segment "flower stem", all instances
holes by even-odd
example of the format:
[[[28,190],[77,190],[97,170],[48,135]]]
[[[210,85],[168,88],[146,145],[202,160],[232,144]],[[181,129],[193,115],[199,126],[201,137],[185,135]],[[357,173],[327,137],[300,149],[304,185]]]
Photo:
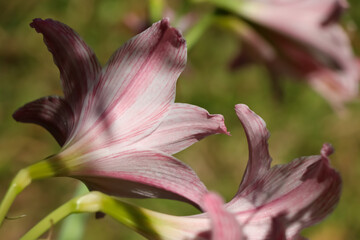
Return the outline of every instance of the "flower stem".
[[[27,186],[31,183],[31,178],[27,169],[21,169],[12,181],[8,190],[0,205],[0,227],[9,209],[17,195]]]
[[[62,224],[60,229],[59,234],[57,237],[58,240],[79,239],[83,239],[84,229],[85,231],[85,225],[87,221],[89,216],[81,214],[76,214],[78,215],[73,215],[66,218]],[[85,185],[83,183],[79,182],[78,186],[75,193],[74,192],[74,197],[80,196],[85,194],[89,192]]]
[[[49,177],[54,175],[55,173],[47,161],[45,160],[32,165],[19,171],[18,173],[12,181],[5,196],[2,200],[0,206],[0,227],[6,215],[17,195],[23,191],[32,181],[32,180],[37,179]]]
[[[69,215],[75,211],[77,197],[76,199],[71,200],[58,208],[43,219],[33,228],[23,236],[20,240],[32,240],[37,239],[44,233],[51,228],[58,222]]]
[[[100,211],[109,215],[121,223],[150,239],[161,239],[155,228],[155,224],[160,220],[148,213],[152,212],[118,200],[99,192],[91,192],[82,196],[74,198],[52,212],[46,217],[43,219],[21,238],[20,240],[30,240],[37,239],[57,223],[69,215],[75,213],[92,213]]]

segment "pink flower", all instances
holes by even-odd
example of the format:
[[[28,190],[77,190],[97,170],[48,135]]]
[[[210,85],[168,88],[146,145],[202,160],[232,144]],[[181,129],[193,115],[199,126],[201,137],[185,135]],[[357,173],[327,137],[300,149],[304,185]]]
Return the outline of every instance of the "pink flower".
[[[64,97],[53,96],[42,98],[27,104],[15,112],[13,116],[17,121],[35,123],[44,127],[51,133],[62,147],[59,153],[45,160],[54,172],[48,175],[68,176],[82,180],[92,190],[98,190],[108,194],[124,197],[137,197],[141,198],[154,197],[182,200],[198,206],[202,196],[207,190],[194,172],[190,167],[171,156],[210,134],[227,133],[222,115],[211,115],[206,110],[196,106],[174,102],[176,81],[185,67],[187,54],[185,41],[177,30],[170,27],[167,19],[158,22],[126,43],[114,53],[104,68],[101,67],[94,53],[72,29],[62,23],[48,19],[35,19],[30,25],[38,32],[43,34],[46,45],[53,55],[54,61],[59,68]]]
[[[274,75],[281,73],[289,74],[303,78],[318,92],[336,108],[341,108],[344,102],[350,101],[358,95],[359,73],[360,66],[358,60],[354,57],[349,40],[344,31],[336,21],[347,6],[346,0],[251,0],[245,0],[236,11],[250,24],[244,26],[241,34],[245,45],[239,57],[233,62],[233,68],[244,62],[244,56],[249,56],[265,63]]]
[[[274,166],[270,168],[271,160],[268,150],[267,142],[269,135],[265,122],[245,105],[238,104],[236,108],[236,112],[245,130],[249,147],[249,161],[241,183],[235,197],[229,202],[223,205],[220,197],[211,193],[205,195],[203,199],[203,208],[207,213],[185,217],[173,216],[152,212],[147,213],[156,220],[154,220],[156,232],[165,239],[224,239],[228,240],[243,239],[253,240],[278,239],[301,239],[300,231],[323,220],[334,208],[339,200],[341,189],[341,179],[338,173],[330,167],[328,156],[332,153],[333,149],[330,144],[324,144],[319,155],[298,158],[287,164]]]

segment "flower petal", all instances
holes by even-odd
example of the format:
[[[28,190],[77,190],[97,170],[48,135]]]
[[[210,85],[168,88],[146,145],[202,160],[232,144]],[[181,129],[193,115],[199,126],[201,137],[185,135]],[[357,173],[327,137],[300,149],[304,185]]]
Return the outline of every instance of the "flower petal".
[[[204,196],[204,209],[208,214],[211,220],[212,225],[211,238],[213,240],[242,240],[242,235],[239,224],[236,219],[234,215],[228,212],[223,208],[224,204],[220,196],[214,193],[209,193]]]
[[[13,117],[16,121],[28,123],[34,123],[39,125],[43,127],[49,131],[61,146],[65,143],[73,127],[74,123],[74,116],[71,108],[68,104],[63,98],[55,96],[50,96],[48,97],[44,97],[29,103],[18,109],[13,115]]]
[[[329,0],[319,1],[313,0],[297,1],[299,0],[276,2],[271,1],[247,1],[240,10],[241,14],[252,22],[259,24],[271,31],[267,36],[284,55],[286,65],[289,59],[298,69],[293,69],[307,78],[314,88],[336,107],[341,107],[343,103],[355,98],[358,93],[358,84],[360,76],[360,71],[357,65],[351,46],[350,42],[345,32],[335,21],[346,6],[347,2],[343,0]],[[313,64],[312,69],[308,69],[301,73],[305,65],[304,60]],[[273,39],[276,35],[283,38],[283,42]],[[299,61],[299,54],[304,55]],[[290,45],[286,49],[286,44]]]
[[[49,19],[44,20],[40,19],[34,19],[30,26],[34,28],[38,32],[43,34],[45,43],[52,54],[55,64],[59,67],[60,73],[61,81],[66,101],[68,101],[74,112],[76,113],[80,113],[85,96],[87,93],[97,81],[97,76],[101,69],[101,67],[94,53],[78,35],[78,34],[65,24]],[[79,114],[75,114],[76,118]]]
[[[163,120],[158,128],[150,135],[146,138],[136,143],[137,147],[146,148],[159,150],[171,155],[176,153],[186,148],[196,142],[207,136],[220,133],[229,134],[224,123],[224,119],[222,115],[216,114],[209,114],[205,109],[189,104],[176,103],[171,106],[167,117]]]
[[[179,200],[190,203],[199,208],[203,194],[208,191],[196,174],[190,167],[173,157],[164,153],[151,150],[141,150],[135,149],[110,155],[106,150],[102,149],[83,156],[82,159],[76,159],[76,167],[72,168],[67,175],[84,181],[91,190],[98,190],[105,193],[121,197],[150,198],[163,198]],[[84,162],[79,165],[83,158]],[[69,166],[69,161],[65,164]]]
[[[351,54],[349,47],[342,44],[333,35],[331,27],[334,25],[324,27],[322,23],[331,17],[335,7],[340,7],[339,0],[329,0],[323,1],[309,0],[301,1],[297,0],[289,1],[284,1],[275,3],[271,1],[249,1],[240,8],[240,13],[251,20],[272,30],[290,37],[308,45],[330,55],[336,59],[339,57],[339,48],[334,49],[334,46],[338,45],[343,48],[340,50],[345,50],[346,54]]]
[[[86,121],[81,131],[85,132],[90,128],[92,137],[95,138],[108,129],[111,144],[128,145],[135,141],[140,139],[154,131],[168,112],[170,105],[174,102],[176,81],[185,66],[186,60],[186,46],[185,41],[177,30],[170,27],[167,18],[154,24],[149,28],[126,43],[112,56],[102,74],[98,84],[89,98],[87,103],[89,110],[85,115]]]
[[[295,160],[288,164],[274,166],[269,171],[246,188],[234,198],[231,202],[227,204],[228,210],[236,213],[237,219],[243,227],[244,235],[251,239],[261,239],[272,232],[271,228],[272,224],[273,218],[282,216],[282,220],[286,230],[286,238],[291,239],[296,236],[304,228],[314,224],[322,220],[332,211],[339,200],[341,189],[341,179],[338,173],[330,167],[328,156],[332,151],[332,147],[328,144],[324,144],[321,152],[321,156],[313,156],[300,158]]]
[[[235,107],[236,113],[244,128],[246,135],[248,143],[249,153],[249,158],[245,173],[242,181],[239,188],[238,193],[240,192],[250,184],[257,178],[261,176],[267,172],[270,166],[272,160],[269,154],[267,141],[270,135],[266,127],[266,124],[262,118],[249,109],[249,107],[243,104],[237,104]]]

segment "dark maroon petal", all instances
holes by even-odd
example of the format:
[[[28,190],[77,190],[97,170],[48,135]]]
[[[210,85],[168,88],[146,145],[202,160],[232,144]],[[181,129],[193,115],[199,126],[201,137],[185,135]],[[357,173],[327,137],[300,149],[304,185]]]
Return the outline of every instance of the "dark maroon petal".
[[[80,113],[84,98],[87,93],[97,81],[97,76],[101,69],[101,67],[94,53],[78,35],[78,34],[65,24],[49,19],[44,20],[40,19],[34,19],[30,26],[34,28],[38,32],[43,34],[45,43],[52,54],[55,63],[58,67],[60,72],[61,81],[65,97],[71,106],[77,118]]]
[[[20,108],[13,114],[13,118],[17,121],[27,123],[34,123],[39,125],[43,127],[49,131],[57,141],[60,146],[64,145],[69,136],[74,124],[74,116],[72,111],[70,107],[64,99],[60,97],[54,96],[50,96],[48,97],[44,97],[29,103]]]

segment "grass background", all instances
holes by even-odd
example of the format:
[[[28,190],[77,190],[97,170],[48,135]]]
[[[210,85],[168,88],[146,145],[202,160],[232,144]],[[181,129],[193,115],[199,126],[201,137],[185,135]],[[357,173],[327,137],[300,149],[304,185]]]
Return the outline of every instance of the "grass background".
[[[234,104],[245,103],[265,120],[272,135],[269,141],[270,152],[273,158],[273,164],[286,163],[297,157],[318,154],[323,143],[328,142],[332,143],[336,151],[331,157],[333,166],[341,172],[343,180],[343,191],[340,203],[332,215],[320,224],[304,231],[304,235],[313,240],[334,239],[358,239],[360,235],[360,210],[359,206],[360,192],[358,181],[360,174],[360,104],[357,100],[347,106],[348,112],[347,116],[339,117],[322,98],[304,83],[287,79],[281,83],[285,93],[283,102],[279,102],[274,99],[268,75],[263,67],[253,65],[236,72],[228,72],[228,64],[238,47],[238,42],[233,35],[215,27],[207,31],[189,53],[187,68],[178,81],[176,101],[194,104],[206,108],[211,113],[219,113],[224,115],[231,137],[219,135],[209,137],[178,154],[177,157],[192,166],[209,189],[220,193],[226,200],[230,200],[235,193],[240,182],[247,160],[247,145],[245,135],[234,111]],[[147,1],[95,0],[85,0],[71,1],[66,0],[42,1],[31,0],[25,1],[18,0],[8,1],[0,0],[0,107],[0,196],[3,196],[12,178],[18,170],[60,150],[55,141],[44,129],[34,125],[16,123],[10,116],[16,109],[26,103],[43,96],[52,95],[62,95],[59,80],[59,74],[50,54],[43,43],[42,36],[29,27],[29,23],[36,17],[56,19],[67,24],[77,31],[94,50],[103,65],[114,51],[128,39],[135,34],[122,23],[130,12],[145,17],[147,9]],[[0,239],[17,239],[53,209],[70,199],[78,181],[67,178],[57,178],[35,182],[18,197],[8,215],[13,216],[27,214],[27,217],[13,221],[6,221],[0,232]],[[98,221],[90,214],[83,239],[142,239],[142,237],[107,217]],[[137,204],[161,211],[181,215],[196,213],[195,209],[185,204],[166,200],[135,200]],[[360,16],[355,15],[360,6],[356,0],[351,0],[351,10],[343,17],[343,22],[353,42],[355,51],[359,52],[360,48],[359,33],[355,26],[360,24]],[[54,227],[55,235],[61,225]]]

